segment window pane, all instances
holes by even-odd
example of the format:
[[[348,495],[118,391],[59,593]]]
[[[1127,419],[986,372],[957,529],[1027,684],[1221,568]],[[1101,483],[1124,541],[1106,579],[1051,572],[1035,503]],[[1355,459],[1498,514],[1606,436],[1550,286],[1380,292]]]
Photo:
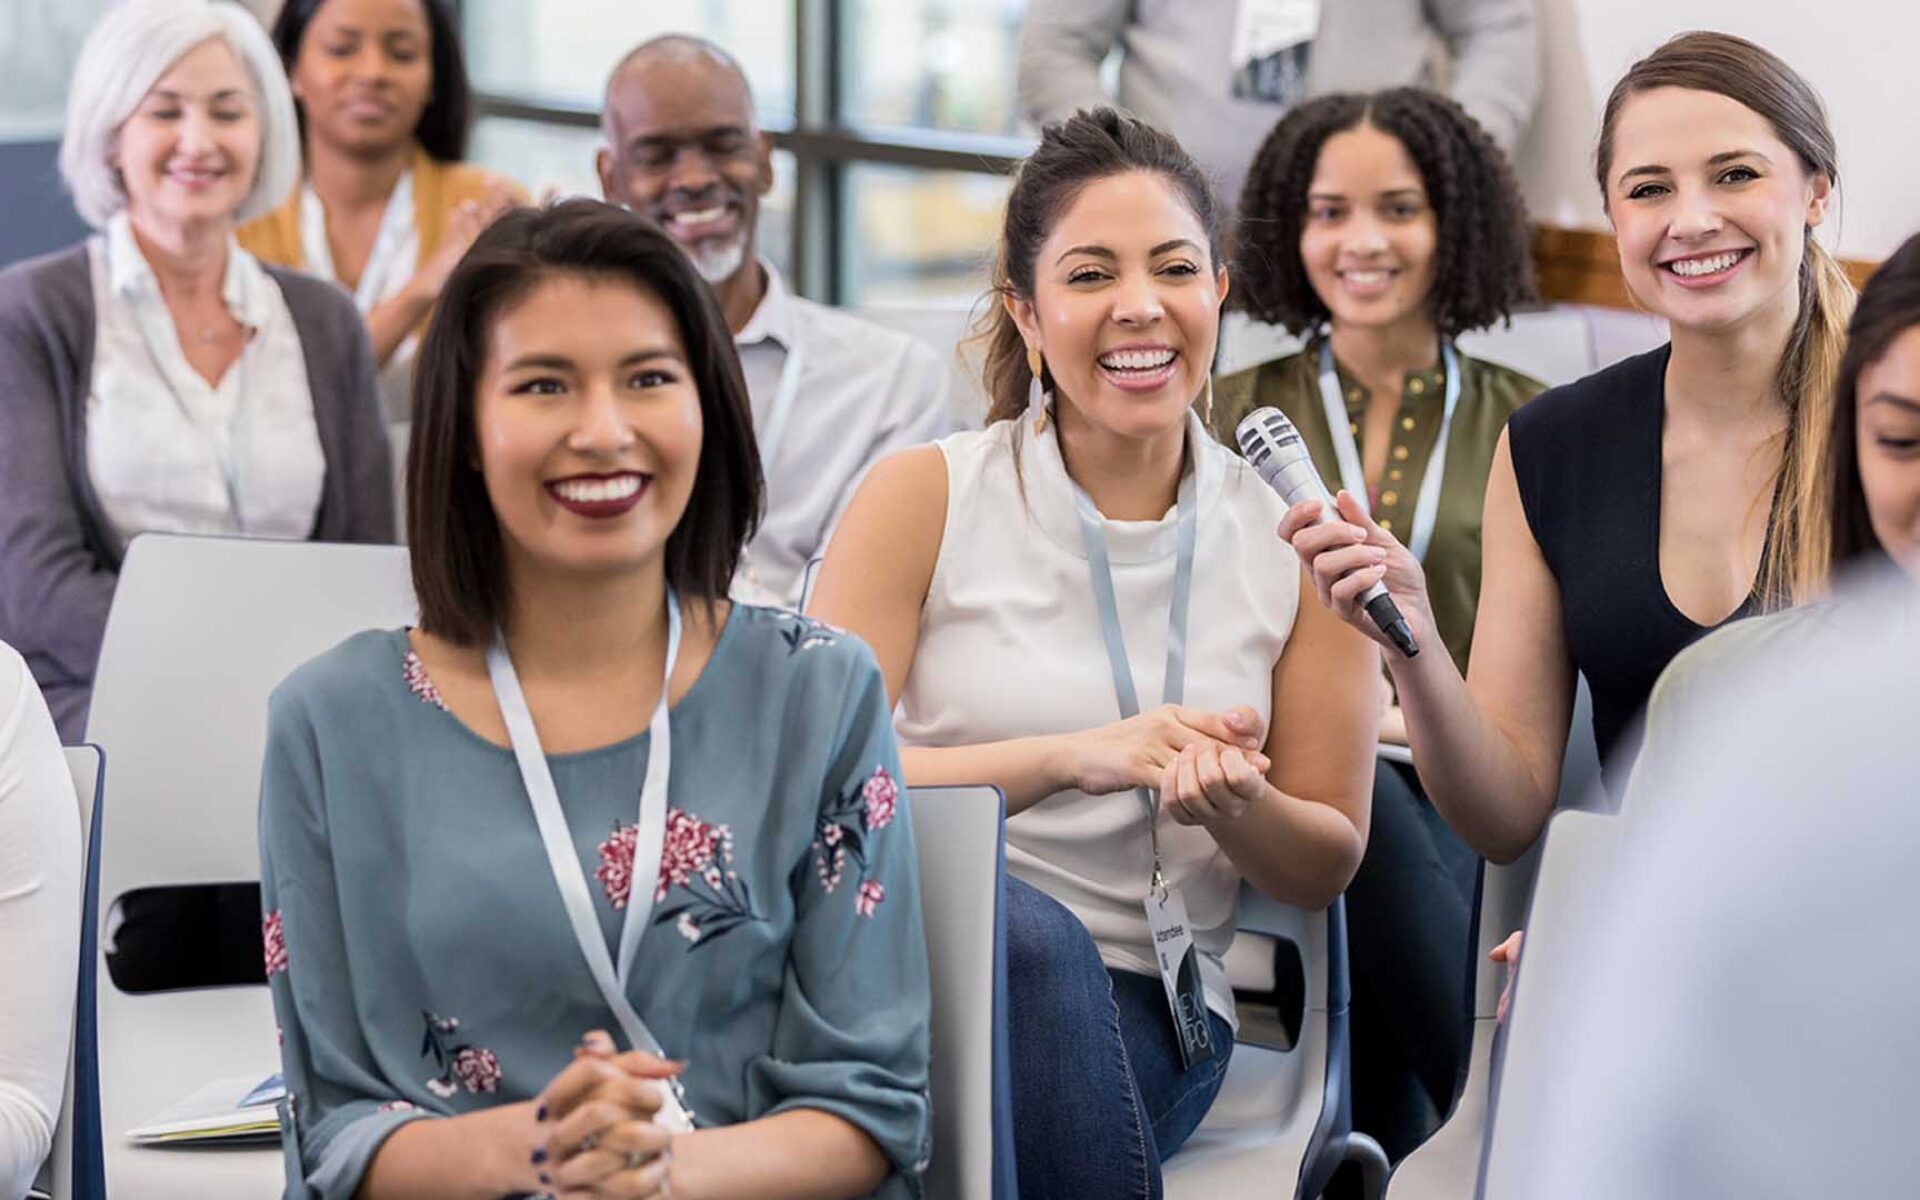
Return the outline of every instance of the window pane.
[[[602,141],[598,129],[488,116],[476,122],[470,158],[475,162],[511,177],[538,197],[550,189],[561,196],[582,195],[600,199],[601,192],[594,160]],[[779,150],[773,152],[774,184],[772,191],[760,201],[758,250],[785,274],[790,274],[792,216],[796,174],[792,154]]]
[[[660,33],[687,32],[710,38],[740,59],[755,93],[763,122],[784,127],[793,114],[794,6],[759,0],[566,0],[562,5],[531,0],[463,0],[463,38],[471,74],[478,91],[515,98],[598,110],[610,69],[634,46]]]
[[[841,70],[844,119],[854,125],[909,127],[1005,135],[1030,132],[1019,115],[1015,92],[1017,42],[1025,0],[845,0],[843,39],[849,57]]]
[[[848,236],[843,239],[848,255],[845,274],[848,305],[912,301],[973,301],[985,291],[1010,181],[1001,176],[980,173],[922,170],[882,165],[858,165],[848,169]]]

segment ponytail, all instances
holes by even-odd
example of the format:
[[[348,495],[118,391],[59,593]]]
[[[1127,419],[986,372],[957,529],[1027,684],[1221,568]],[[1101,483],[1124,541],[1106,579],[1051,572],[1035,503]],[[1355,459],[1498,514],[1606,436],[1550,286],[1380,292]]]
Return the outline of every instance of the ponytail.
[[[1788,412],[1788,425],[1769,521],[1770,534],[1757,585],[1764,607],[1771,610],[1806,603],[1823,593],[1832,567],[1833,494],[1830,447],[1835,386],[1846,347],[1846,331],[1857,298],[1850,280],[1828,249],[1808,231],[1800,274],[1799,314],[1776,373],[1776,391]]]

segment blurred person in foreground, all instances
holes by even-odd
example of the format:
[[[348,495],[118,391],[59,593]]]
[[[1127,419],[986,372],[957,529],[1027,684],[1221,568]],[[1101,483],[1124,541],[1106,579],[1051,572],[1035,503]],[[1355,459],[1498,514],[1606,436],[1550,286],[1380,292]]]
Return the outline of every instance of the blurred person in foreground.
[[[742,601],[798,607],[810,564],[824,554],[829,536],[870,464],[891,452],[936,439],[958,428],[947,407],[952,372],[933,350],[913,338],[793,295],[774,266],[755,252],[760,202],[773,186],[772,141],[759,129],[750,84],[733,56],[703,39],[671,34],[643,43],[615,67],[605,92],[597,167],[605,199],[655,220],[688,254],[721,303],[751,395],[753,426],[767,482],[767,516],[743,556],[733,592]]]
[[[1021,32],[1017,88],[1022,109],[1037,125],[1059,119],[1082,107],[1115,102],[1176,136],[1205,168],[1229,205],[1239,199],[1249,166],[1276,121],[1301,100],[1324,93],[1435,85],[1445,76],[1448,94],[1466,108],[1507,152],[1514,152],[1532,117],[1539,89],[1539,43],[1535,0],[1192,0],[1147,4],[1132,0],[1030,0]],[[1120,52],[1117,92],[1110,97],[1101,79],[1103,64],[1117,46]],[[1446,48],[1444,73],[1434,51]]]

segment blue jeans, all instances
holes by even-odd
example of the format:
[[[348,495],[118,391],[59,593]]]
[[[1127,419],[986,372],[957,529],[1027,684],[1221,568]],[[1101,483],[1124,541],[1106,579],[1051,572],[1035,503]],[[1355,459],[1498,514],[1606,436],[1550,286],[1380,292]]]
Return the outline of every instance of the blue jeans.
[[[1008,993],[1015,1149],[1022,1200],[1161,1200],[1160,1163],[1180,1147],[1199,1124],[1219,1091],[1233,1044],[1231,1027],[1216,1014],[1208,1013],[1217,1054],[1207,1062],[1185,1071],[1160,979],[1105,967],[1085,926],[1059,902],[1017,879],[1007,879]]]

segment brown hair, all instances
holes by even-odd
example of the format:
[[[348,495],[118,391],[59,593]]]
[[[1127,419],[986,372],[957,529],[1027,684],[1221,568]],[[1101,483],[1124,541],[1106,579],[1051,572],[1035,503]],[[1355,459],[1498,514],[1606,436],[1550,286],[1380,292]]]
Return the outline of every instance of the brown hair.
[[[1335,135],[1367,125],[1399,141],[1413,162],[1433,208],[1436,230],[1433,284],[1426,301],[1434,324],[1443,338],[1508,320],[1514,308],[1534,300],[1531,240],[1524,202],[1508,159],[1484,129],[1455,101],[1424,88],[1394,88],[1370,94],[1335,93],[1292,106],[1268,135],[1250,169],[1239,206],[1235,306],[1258,320],[1304,335],[1320,327],[1332,314],[1310,283],[1301,254],[1301,238],[1308,210],[1307,197],[1323,146]]]
[[[1845,272],[1807,227],[1800,270],[1798,317],[1776,371],[1775,390],[1789,412],[1788,427],[1769,519],[1769,538],[1756,586],[1765,607],[1775,608],[1812,599],[1824,588],[1832,563],[1828,446],[1834,391],[1855,296]],[[1734,35],[1695,31],[1675,37],[1632,66],[1614,88],[1604,108],[1596,158],[1596,175],[1604,201],[1613,160],[1615,128],[1628,99],[1655,88],[1673,87],[1722,95],[1760,115],[1798,158],[1804,171],[1838,185],[1836,144],[1820,97],[1804,79],[1769,51]]]
[[[1203,173],[1172,136],[1133,117],[1102,107],[1077,113],[1044,129],[1037,149],[1020,165],[1009,194],[988,309],[976,331],[985,344],[983,379],[990,401],[988,423],[1016,417],[1026,410],[1031,376],[1024,339],[1001,299],[1009,295],[1027,299],[1033,298],[1036,261],[1041,247],[1064,212],[1088,183],[1138,170],[1159,175],[1182,197],[1205,229],[1210,257],[1218,264],[1221,223],[1216,198]]]
[[[544,281],[571,274],[627,282],[662,301],[676,319],[699,398],[704,436],[689,504],[665,545],[667,583],[685,600],[710,604],[727,594],[741,548],[761,518],[763,484],[746,387],[727,325],[712,293],[679,247],[651,221],[599,201],[576,199],[543,209],[515,208],[484,230],[451,275],[437,303],[419,352],[414,385],[415,418],[407,463],[407,527],[413,580],[424,630],[461,646],[485,643],[506,613],[507,587],[500,528],[478,466],[474,403],[492,325],[500,314]]]
[[[1895,340],[1912,328],[1920,327],[1920,234],[1909,239],[1878,268],[1861,293],[1848,332],[1848,344],[1838,372],[1831,431],[1832,479],[1831,483],[1832,553],[1836,566],[1884,553],[1873,531],[1860,476],[1857,439],[1859,375],[1882,358]]]

